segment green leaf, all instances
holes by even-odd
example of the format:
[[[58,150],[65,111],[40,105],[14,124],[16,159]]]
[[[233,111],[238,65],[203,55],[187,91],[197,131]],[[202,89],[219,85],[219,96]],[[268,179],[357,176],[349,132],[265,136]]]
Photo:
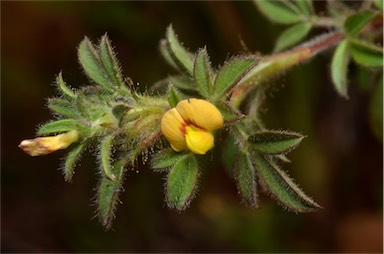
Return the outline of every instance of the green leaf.
[[[293,181],[285,172],[280,169],[264,156],[257,153],[254,157],[254,161],[256,168],[257,174],[262,182],[265,186],[270,192],[282,205],[293,211],[298,212],[307,212],[315,210],[321,207],[303,192]]]
[[[101,63],[109,79],[114,85],[119,86],[123,86],[123,81],[121,73],[121,69],[118,61],[112,47],[107,35],[106,33],[101,39],[100,44],[100,57]]]
[[[110,178],[104,177],[101,180],[98,190],[97,194],[98,214],[101,222],[107,229],[111,228],[112,222],[115,216],[114,212],[119,201],[118,195],[124,190],[122,186],[124,172],[124,168],[125,162],[122,160],[118,160],[120,161],[115,162],[111,170],[112,174],[116,176],[115,180],[111,180]]]
[[[81,65],[88,77],[92,80],[97,84],[107,89],[107,90],[111,90],[113,84],[111,83],[107,74],[102,66],[98,51],[95,48],[89,39],[86,36],[81,43],[78,49],[78,58]]]
[[[347,18],[344,23],[344,28],[347,34],[351,35],[352,36],[356,35],[363,29],[365,25],[369,22],[376,16],[376,12],[365,10],[367,11],[362,11],[355,13]]]
[[[306,37],[309,32],[311,29],[311,24],[303,22],[304,23],[301,23],[295,24],[290,27],[281,33],[278,39],[277,40],[275,47],[274,52],[277,52],[287,48],[299,42]]]
[[[128,105],[124,104],[119,104],[114,106],[113,105],[112,112],[113,116],[119,121],[123,118],[122,117],[126,115],[126,114],[130,109],[130,107]]]
[[[77,125],[77,120],[73,119],[62,119],[64,120],[60,120],[49,122],[45,124],[40,127],[37,133],[39,135],[43,135],[54,134],[58,133],[67,132],[76,129]]]
[[[169,54],[172,58],[175,63],[179,68],[182,71],[186,71],[191,77],[193,74],[193,66],[194,58],[192,54],[184,48],[180,42],[178,41],[177,36],[174,31],[172,25],[170,25],[167,30],[166,36],[167,42],[167,46]]]
[[[172,84],[178,89],[187,91],[194,92],[196,91],[195,87],[193,86],[192,79],[188,77],[185,75],[178,75],[176,76],[170,76],[169,79]]]
[[[246,116],[243,114],[237,109],[233,107],[229,104],[224,101],[223,101],[218,104],[216,104],[216,106],[219,110],[223,116],[225,122],[233,122],[242,118]]]
[[[192,153],[179,159],[173,166],[168,174],[166,186],[166,191],[167,203],[170,208],[174,208],[178,210],[182,210],[186,208],[192,198],[197,185],[198,173],[198,166],[196,158]]]
[[[310,17],[315,14],[312,0],[295,0],[295,3],[296,5],[299,9],[301,13],[308,17]]]
[[[259,1],[261,0],[254,0],[254,2],[260,11],[269,19],[277,23],[286,24],[290,24],[295,23],[301,21],[301,17],[297,10],[298,9],[295,9],[293,5],[287,1],[265,0]]]
[[[351,45],[351,52],[353,60],[357,63],[363,66],[370,67],[378,67],[383,66],[383,48],[375,46],[375,45],[368,43],[356,40],[350,39]]]
[[[85,96],[83,91],[80,91],[75,101],[75,105],[77,110],[81,116],[88,119],[92,116],[90,116],[91,107],[88,107],[86,100],[85,101],[86,96]]]
[[[347,40],[343,40],[337,47],[333,55],[333,56],[331,64],[331,75],[336,91],[342,96],[346,98],[348,98],[347,91],[347,73],[349,58],[349,44]]]
[[[113,148],[113,143],[114,137],[113,135],[109,135],[102,140],[100,148],[100,164],[105,176],[111,180],[115,180],[116,178],[111,169],[112,152]]]
[[[177,65],[170,54],[168,50],[168,45],[167,40],[163,39],[160,42],[160,44],[159,49],[161,54],[168,64],[174,68],[174,69],[178,70],[178,66]]]
[[[292,132],[282,131],[267,130],[265,131],[261,131],[249,136],[248,140],[253,146],[256,150],[262,153],[271,154],[285,154],[289,152],[298,146],[304,137],[300,134]]]
[[[60,72],[56,79],[56,83],[63,94],[71,98],[75,98],[76,96],[76,95],[72,90],[72,89],[67,86],[62,77],[62,72]]]
[[[77,118],[78,117],[78,113],[77,111],[73,109],[72,104],[67,100],[62,99],[58,98],[51,98],[49,99],[48,100],[48,108],[55,113],[63,117],[73,118]]]
[[[198,89],[200,94],[204,97],[207,98],[212,94],[213,80],[213,73],[206,49],[207,48],[200,49],[195,59],[193,76],[195,81],[195,83]]]
[[[237,185],[239,192],[249,206],[253,207],[257,207],[257,195],[256,190],[255,171],[248,151],[241,151],[237,154],[234,166],[235,172],[235,177]]]
[[[154,169],[163,169],[168,168],[172,166],[179,160],[184,157],[189,156],[183,153],[177,152],[173,150],[169,148],[170,149],[165,149],[159,152],[152,157],[151,163],[151,167]]]
[[[63,171],[65,180],[69,182],[71,182],[74,174],[74,170],[76,165],[76,163],[79,159],[81,155],[81,154],[87,146],[87,142],[83,141],[72,145],[71,148],[66,157],[64,163]]]
[[[219,100],[228,92],[239,83],[244,76],[253,68],[256,66],[257,62],[256,58],[251,56],[246,57],[240,57],[234,58],[225,63],[218,72],[214,84],[214,91],[213,95],[215,100]]]
[[[172,85],[170,85],[167,93],[168,101],[170,105],[172,108],[176,106],[179,101],[181,101],[181,96],[176,88]]]

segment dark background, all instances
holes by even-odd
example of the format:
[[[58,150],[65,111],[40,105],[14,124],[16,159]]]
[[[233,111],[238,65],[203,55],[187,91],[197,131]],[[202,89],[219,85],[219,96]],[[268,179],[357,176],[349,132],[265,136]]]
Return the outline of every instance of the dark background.
[[[288,156],[293,161],[284,167],[305,191],[325,208],[315,213],[297,214],[286,211],[266,195],[261,195],[260,208],[255,210],[242,205],[233,180],[223,169],[222,165],[205,170],[198,192],[189,209],[181,213],[168,209],[163,201],[163,175],[143,167],[139,173],[129,170],[113,230],[105,231],[95,216],[93,202],[98,170],[91,154],[84,157],[77,169],[73,183],[67,183],[58,169],[65,151],[42,157],[29,157],[16,147],[22,139],[34,137],[36,126],[49,120],[51,116],[46,106],[46,99],[57,94],[51,83],[62,69],[64,78],[70,86],[77,87],[88,83],[77,62],[76,48],[85,35],[95,42],[107,31],[110,36],[125,74],[144,87],[149,86],[172,71],[165,63],[158,52],[158,42],[164,35],[166,27],[172,23],[181,40],[193,51],[206,44],[213,63],[216,67],[229,56],[242,50],[239,38],[243,39],[250,50],[267,54],[272,51],[275,40],[284,27],[268,22],[250,2],[7,2],[1,1],[1,252],[382,252],[383,158],[382,142],[373,135],[368,116],[370,89],[359,84],[359,79],[352,65],[350,72],[349,101],[337,96],[330,82],[329,66],[331,54],[327,52],[308,63],[300,65],[274,81],[263,110],[264,118],[268,128],[294,130],[308,136],[298,148]],[[317,10],[324,11],[324,2],[316,2]]]

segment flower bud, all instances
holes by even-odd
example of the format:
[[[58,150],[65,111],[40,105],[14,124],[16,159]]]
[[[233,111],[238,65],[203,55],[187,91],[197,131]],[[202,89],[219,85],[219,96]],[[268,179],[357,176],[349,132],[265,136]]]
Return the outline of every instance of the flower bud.
[[[49,154],[60,149],[64,149],[66,148],[79,139],[79,134],[77,130],[72,130],[72,131],[54,136],[46,137],[39,137],[34,139],[30,139],[24,140],[20,143],[19,147],[25,152],[31,156],[40,156]]]

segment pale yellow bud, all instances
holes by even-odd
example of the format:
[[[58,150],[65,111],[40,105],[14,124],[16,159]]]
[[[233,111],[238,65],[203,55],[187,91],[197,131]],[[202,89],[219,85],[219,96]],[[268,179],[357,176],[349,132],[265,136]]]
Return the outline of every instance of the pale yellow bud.
[[[72,130],[72,131],[54,136],[46,137],[39,137],[34,139],[30,139],[24,140],[20,143],[19,147],[25,152],[31,156],[40,156],[49,154],[60,149],[64,149],[66,148],[79,139],[79,134],[77,130]]]

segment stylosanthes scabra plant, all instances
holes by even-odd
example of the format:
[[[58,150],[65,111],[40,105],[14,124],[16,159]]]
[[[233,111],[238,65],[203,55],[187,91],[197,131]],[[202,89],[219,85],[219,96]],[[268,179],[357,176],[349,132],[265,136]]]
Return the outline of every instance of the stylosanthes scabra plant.
[[[376,43],[378,30],[383,28],[377,25],[377,19],[382,17],[382,7],[375,3],[363,4],[361,9],[342,12],[330,6],[328,16],[317,16],[312,1],[255,1],[258,10],[273,22],[289,26],[277,39],[273,54],[264,56],[248,53],[231,56],[219,67],[213,68],[206,46],[192,52],[185,48],[171,25],[166,30],[165,38],[160,41],[160,51],[165,60],[178,72],[158,82],[157,87],[167,88],[163,94],[153,95],[138,92],[130,78],[124,77],[110,40],[105,34],[97,45],[85,36],[78,48],[78,61],[92,84],[74,90],[64,81],[62,73],[57,74],[56,82],[60,95],[48,100],[48,106],[57,118],[38,127],[38,138],[23,140],[18,146],[31,156],[45,155],[61,149],[68,149],[63,168],[64,180],[71,181],[79,158],[91,145],[95,149],[101,177],[97,188],[97,210],[101,223],[107,228],[111,227],[120,193],[123,189],[126,170],[133,167],[142,154],[151,156],[151,168],[166,175],[164,193],[168,207],[178,210],[186,209],[195,195],[203,167],[199,160],[201,156],[208,156],[214,148],[229,143],[233,148],[230,153],[230,164],[240,197],[249,207],[258,207],[259,190],[264,190],[286,209],[299,213],[317,210],[321,206],[307,195],[281,167],[282,163],[288,161],[286,155],[300,144],[306,136],[296,132],[285,130],[269,130],[260,118],[259,109],[263,102],[267,81],[301,63],[306,62],[325,50],[335,48],[331,63],[331,77],[337,92],[347,98],[347,82],[348,64],[351,59],[359,66],[373,68],[376,73],[381,74],[383,48]],[[328,27],[331,31],[317,36],[300,45],[296,45],[306,38],[315,26]]]

